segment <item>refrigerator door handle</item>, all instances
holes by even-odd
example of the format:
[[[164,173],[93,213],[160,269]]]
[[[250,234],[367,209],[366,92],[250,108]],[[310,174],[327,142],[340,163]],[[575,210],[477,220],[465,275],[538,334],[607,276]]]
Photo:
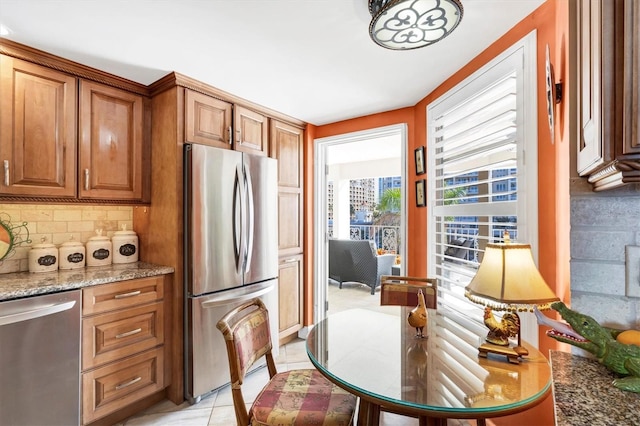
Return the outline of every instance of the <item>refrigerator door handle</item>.
[[[254,228],[254,203],[253,196],[252,177],[249,169],[245,167],[244,170],[245,174],[247,217],[245,223],[247,227],[246,231],[246,243],[245,247],[246,251],[246,257],[245,274],[250,270],[251,264],[251,259],[253,250]]]
[[[233,212],[232,216],[234,257],[235,261],[236,272],[239,273],[243,270],[243,246],[244,216],[243,212],[244,206],[244,202],[242,194],[242,172],[239,165],[236,169],[234,181],[233,200]]]
[[[259,297],[273,290],[274,284],[269,284],[258,289],[252,292],[247,293],[243,293],[227,297],[218,297],[208,300],[201,302],[201,308],[208,309],[246,301]]]

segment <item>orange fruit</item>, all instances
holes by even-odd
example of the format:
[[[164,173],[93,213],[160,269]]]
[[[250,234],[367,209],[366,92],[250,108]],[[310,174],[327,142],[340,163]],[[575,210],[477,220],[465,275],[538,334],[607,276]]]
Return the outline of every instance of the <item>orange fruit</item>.
[[[616,339],[619,342],[625,344],[632,344],[640,346],[640,330],[626,330],[618,335]]]

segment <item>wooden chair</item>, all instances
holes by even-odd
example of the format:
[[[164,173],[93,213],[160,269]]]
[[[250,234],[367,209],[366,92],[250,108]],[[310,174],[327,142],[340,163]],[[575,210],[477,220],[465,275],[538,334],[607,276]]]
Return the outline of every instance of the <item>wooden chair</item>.
[[[381,305],[390,305],[412,307],[418,306],[418,291],[422,290],[425,300],[425,304],[428,309],[436,309],[437,301],[437,280],[432,278],[386,275],[381,277]],[[423,416],[417,416],[420,426],[433,425],[446,425],[446,419],[436,419]],[[407,416],[407,414],[401,412],[387,407],[382,406],[380,410]]]
[[[437,303],[437,280],[432,278],[386,275],[381,277],[381,305],[394,305],[415,307],[418,303],[418,290],[422,289],[425,299],[426,307],[430,309],[436,309]]]
[[[425,304],[428,309],[437,309],[437,280],[431,278],[400,276],[383,276],[381,279],[381,305],[395,305],[411,307],[415,307],[418,303],[418,290],[422,289],[425,299]],[[438,418],[429,418],[425,416],[418,416],[419,424],[421,426],[441,425],[446,426],[448,419]],[[476,419],[477,426],[486,426],[485,419]],[[396,413],[406,415],[385,407],[381,407],[382,410]]]
[[[294,370],[278,373],[273,358],[269,324],[268,311],[260,299],[255,299],[230,311],[217,323],[217,327],[224,335],[229,360],[232,396],[238,425],[306,425],[315,424],[327,426],[332,425],[346,426],[352,424],[356,400],[355,396],[331,383],[315,369]],[[242,387],[247,371],[261,356],[265,356],[270,379],[253,402],[251,409],[247,411],[242,391]]]

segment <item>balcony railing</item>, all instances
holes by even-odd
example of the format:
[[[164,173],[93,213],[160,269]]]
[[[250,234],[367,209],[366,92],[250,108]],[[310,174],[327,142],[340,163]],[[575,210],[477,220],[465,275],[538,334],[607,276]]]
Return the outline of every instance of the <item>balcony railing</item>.
[[[372,240],[376,242],[376,247],[383,250],[388,253],[393,253],[400,254],[400,226],[394,226],[360,225],[350,225],[350,240]],[[329,225],[329,236],[333,238],[333,227]]]

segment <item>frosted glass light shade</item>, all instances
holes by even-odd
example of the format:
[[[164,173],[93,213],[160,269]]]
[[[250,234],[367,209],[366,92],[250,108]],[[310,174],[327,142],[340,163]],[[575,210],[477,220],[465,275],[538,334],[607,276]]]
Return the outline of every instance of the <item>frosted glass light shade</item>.
[[[451,33],[459,24],[463,15],[463,8],[460,0],[369,0],[369,10],[373,17],[369,29],[372,40],[380,46],[393,50],[410,50],[430,45],[442,39]]]

